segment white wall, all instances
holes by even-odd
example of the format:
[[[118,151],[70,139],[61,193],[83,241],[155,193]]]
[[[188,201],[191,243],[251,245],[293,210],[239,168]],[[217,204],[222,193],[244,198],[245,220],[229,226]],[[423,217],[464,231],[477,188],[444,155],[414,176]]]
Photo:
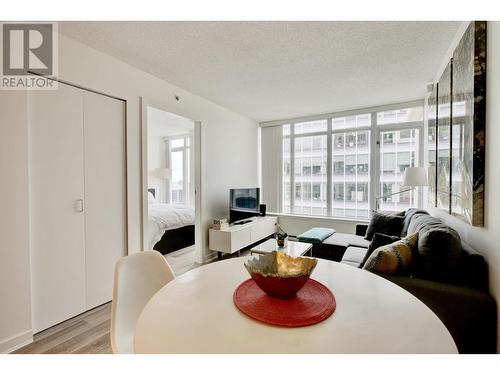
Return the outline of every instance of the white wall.
[[[202,122],[201,139],[202,178],[201,203],[203,235],[201,243],[204,261],[212,255],[208,249],[208,230],[212,217],[228,216],[228,189],[234,186],[258,186],[258,124],[254,121],[192,94],[87,46],[61,35],[59,39],[59,79],[127,100],[127,171],[128,253],[140,252],[142,241],[141,109],[141,96],[164,104],[170,111],[191,119]],[[2,125],[0,141],[2,184],[1,192],[0,233],[1,256],[0,263],[0,297],[2,301],[0,309],[0,349],[8,349],[14,341],[4,341],[28,333],[31,328],[29,253],[28,178],[26,96],[21,93],[1,92]],[[180,96],[180,100],[176,101],[173,94]]]
[[[0,91],[0,211],[0,354],[31,340],[30,260],[29,255],[29,240],[28,233],[29,229],[28,172],[28,151],[27,140],[28,135],[26,103],[26,92]]]
[[[166,151],[166,146],[163,137],[148,132],[148,188],[155,188],[156,198],[157,202],[166,203],[166,181],[155,176],[154,172],[156,168],[166,168],[166,159],[165,155]]]
[[[485,227],[473,227],[439,210],[428,207],[429,212],[438,217],[457,230],[463,240],[486,257],[489,267],[490,289],[498,304],[500,299],[500,176],[497,163],[500,159],[500,105],[500,61],[500,22],[488,22],[487,29],[487,87],[486,120],[486,152],[485,193]],[[498,325],[498,349],[500,353],[500,325]],[[498,318],[500,323],[500,313]]]

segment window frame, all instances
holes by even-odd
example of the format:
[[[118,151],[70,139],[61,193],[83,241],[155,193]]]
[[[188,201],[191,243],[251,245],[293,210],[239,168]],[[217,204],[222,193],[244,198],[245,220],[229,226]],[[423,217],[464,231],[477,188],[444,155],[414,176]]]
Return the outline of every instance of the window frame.
[[[259,123],[261,127],[289,125],[290,129],[289,134],[282,136],[282,141],[289,138],[290,162],[290,210],[289,215],[307,216],[311,215],[294,213],[295,201],[295,138],[303,137],[322,136],[327,135],[327,167],[326,174],[327,178],[326,187],[327,215],[321,218],[332,218],[342,220],[364,220],[360,218],[352,218],[344,216],[335,216],[333,211],[334,181],[333,139],[335,134],[341,133],[370,131],[369,172],[368,194],[369,212],[376,208],[376,198],[381,196],[380,187],[380,140],[381,132],[414,129],[419,129],[418,146],[419,153],[416,165],[422,167],[424,160],[424,130],[425,114],[424,99],[412,101],[345,111],[335,112],[318,115],[272,121]],[[423,115],[420,121],[381,124],[377,125],[377,113],[387,111],[415,107],[422,107]],[[351,127],[340,129],[333,129],[333,118],[370,114],[371,122],[370,126]],[[326,131],[295,134],[295,124],[312,121],[324,121],[328,121]],[[282,180],[277,205],[279,213],[283,213],[283,197],[284,185]],[[423,206],[423,194],[419,194],[417,203],[419,207]],[[283,172],[283,163],[281,162],[280,176]],[[344,187],[344,198],[346,193]],[[283,157],[282,153],[279,157]]]

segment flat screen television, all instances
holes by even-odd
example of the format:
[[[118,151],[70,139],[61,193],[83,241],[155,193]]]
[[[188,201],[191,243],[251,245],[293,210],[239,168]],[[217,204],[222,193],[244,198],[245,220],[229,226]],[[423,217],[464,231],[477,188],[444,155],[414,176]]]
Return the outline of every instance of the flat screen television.
[[[247,219],[254,216],[259,216],[260,190],[259,188],[242,188],[238,189],[230,189],[230,215],[229,219],[230,223],[233,223],[242,220]]]

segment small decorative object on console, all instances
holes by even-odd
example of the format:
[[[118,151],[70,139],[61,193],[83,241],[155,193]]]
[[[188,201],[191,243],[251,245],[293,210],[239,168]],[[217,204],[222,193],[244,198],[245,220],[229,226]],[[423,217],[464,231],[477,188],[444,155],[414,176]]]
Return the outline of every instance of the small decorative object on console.
[[[228,222],[226,218],[221,218],[223,219],[214,219],[212,228],[218,230],[223,230],[228,228],[229,226]]]
[[[282,230],[282,229],[279,224],[275,224],[277,228],[277,230],[275,234],[275,236],[277,243],[278,247],[283,248],[287,246],[288,244],[288,234]]]
[[[280,251],[274,251],[268,254],[259,256],[259,258],[252,258],[244,263],[245,267],[254,281],[264,292],[273,297],[281,299],[288,299],[294,297],[309,279],[317,263],[317,259],[302,257],[292,257]]]

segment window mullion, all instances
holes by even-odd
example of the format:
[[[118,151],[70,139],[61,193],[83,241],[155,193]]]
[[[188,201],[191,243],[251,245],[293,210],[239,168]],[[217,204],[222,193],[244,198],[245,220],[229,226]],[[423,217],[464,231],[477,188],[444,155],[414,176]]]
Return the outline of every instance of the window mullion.
[[[184,147],[183,150],[183,204],[187,205],[188,197],[188,191],[187,172],[187,164],[188,158],[187,151],[188,151],[186,147]]]
[[[315,136],[322,136],[327,134],[327,131],[317,131],[319,132],[303,133],[297,134],[296,133],[295,138],[307,138]]]
[[[333,183],[332,185],[333,178],[333,174],[332,167],[333,163],[332,146],[332,119],[328,117],[327,122],[327,167],[326,165],[327,173],[327,183],[326,185],[327,189],[326,193],[327,205],[327,216],[332,216],[332,201]]]
[[[293,121],[290,125],[290,213],[295,213],[295,138],[294,134],[295,128],[295,124]]]
[[[382,125],[378,125],[376,126],[384,131],[402,130],[407,129],[423,128],[424,124],[423,121],[411,121],[413,122],[399,123],[391,123]]]
[[[419,133],[418,139],[419,145],[419,156],[418,161],[419,165],[417,166],[424,166],[424,132],[422,129]],[[418,206],[419,208],[423,208],[424,199],[423,195],[423,189],[421,186],[418,191],[418,199],[419,197]],[[436,162],[437,164],[437,160],[436,158]]]
[[[395,191],[401,191],[402,189],[397,180],[398,169],[399,163],[400,150],[399,149],[399,140],[396,136],[396,129],[394,133],[395,147],[394,168],[394,180],[396,181],[395,186]],[[400,198],[400,194],[396,194],[394,197],[395,203],[395,211],[399,210]]]
[[[376,201],[376,197],[380,195],[379,191],[380,181],[380,133],[377,127],[377,112],[371,112],[371,125],[370,148],[370,186],[369,209],[372,211],[377,210]]]
[[[165,189],[164,194],[166,204],[171,203],[171,178],[162,181],[162,185]],[[171,170],[172,169],[171,156],[171,149],[170,140],[166,138],[165,142],[166,146],[166,165],[165,167]]]
[[[184,176],[184,204],[187,205],[189,201],[190,197],[189,190],[189,171],[190,167],[189,163],[190,157],[189,152],[190,150],[188,146],[187,148],[189,135],[184,138],[184,160],[185,160],[183,168]]]
[[[343,134],[347,132],[358,132],[369,131],[372,129],[371,126],[364,126],[362,127],[356,128],[352,128],[332,129],[331,133],[335,135],[336,134]]]
[[[286,138],[283,135],[283,126],[281,126],[279,130],[280,135],[274,139],[279,138],[279,144],[276,145],[279,150],[277,166],[278,164],[280,172],[278,175],[278,185],[277,200],[276,204],[277,212],[283,212],[284,206],[283,202],[285,198],[283,185],[284,183],[283,172],[284,174],[284,160],[283,155],[284,149],[283,145]]]

